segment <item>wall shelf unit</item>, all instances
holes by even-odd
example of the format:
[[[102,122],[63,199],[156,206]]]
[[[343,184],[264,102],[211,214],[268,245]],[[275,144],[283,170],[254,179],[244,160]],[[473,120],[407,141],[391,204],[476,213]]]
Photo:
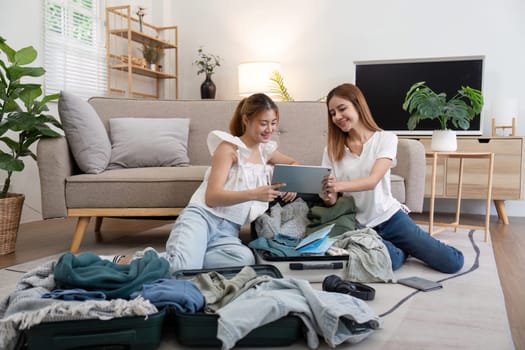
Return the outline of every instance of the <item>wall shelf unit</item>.
[[[161,92],[164,88],[164,99],[178,99],[178,26],[157,27],[145,22],[140,25],[138,18],[132,16],[130,6],[106,7],[106,28],[107,64],[107,96],[122,95],[128,97],[136,97],[157,99],[161,97]],[[144,58],[141,50],[144,44],[162,50],[163,56],[157,65],[149,66]],[[174,84],[160,84],[164,81],[173,81]]]

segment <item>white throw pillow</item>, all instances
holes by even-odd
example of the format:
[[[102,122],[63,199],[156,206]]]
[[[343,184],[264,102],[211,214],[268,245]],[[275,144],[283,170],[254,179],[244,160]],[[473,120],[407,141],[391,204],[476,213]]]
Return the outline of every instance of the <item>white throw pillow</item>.
[[[108,134],[102,122],[94,108],[86,101],[72,94],[62,91],[58,103],[58,109],[64,132],[73,156],[79,168],[85,173],[97,174],[105,170],[110,160],[111,152],[111,145]]]
[[[150,167],[185,166],[189,166],[189,159],[187,153],[187,147],[190,119],[186,118],[113,118],[109,120],[110,130],[110,137],[112,146],[110,163],[107,169]]]

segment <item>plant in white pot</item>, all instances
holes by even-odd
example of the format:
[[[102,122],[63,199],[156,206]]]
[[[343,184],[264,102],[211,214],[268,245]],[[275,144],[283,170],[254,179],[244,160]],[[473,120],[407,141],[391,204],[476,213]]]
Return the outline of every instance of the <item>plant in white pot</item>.
[[[450,126],[466,130],[475,116],[480,113],[483,107],[484,101],[481,91],[467,86],[462,86],[452,98],[448,99],[445,93],[436,93],[422,81],[412,85],[408,91],[405,97],[402,108],[410,113],[410,116],[407,123],[409,130],[414,130],[420,121],[426,119],[438,119],[440,126],[440,130],[434,130],[432,138],[432,150],[439,151],[455,151],[457,147],[456,134],[454,130],[449,129]]]
[[[36,155],[31,151],[30,147],[41,138],[62,136],[56,131],[61,128],[60,122],[50,115],[43,113],[49,110],[45,103],[59,98],[59,94],[48,95],[38,99],[42,94],[41,84],[35,83],[27,83],[20,81],[24,77],[41,77],[46,71],[40,67],[26,67],[36,59],[37,53],[33,47],[26,47],[17,51],[7,45],[4,38],[0,36],[0,171],[4,171],[4,182],[0,194],[0,256],[14,252],[24,198],[24,194],[10,193],[11,179],[14,172],[21,172],[24,168],[23,157],[29,156],[36,160]]]

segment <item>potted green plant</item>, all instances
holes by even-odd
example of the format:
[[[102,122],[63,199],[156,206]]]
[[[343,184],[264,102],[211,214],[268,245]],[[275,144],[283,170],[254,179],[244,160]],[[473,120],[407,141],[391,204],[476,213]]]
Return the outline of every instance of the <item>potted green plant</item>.
[[[0,37],[0,64],[0,171],[5,172],[4,183],[0,193],[0,255],[8,254],[14,251],[24,198],[24,194],[10,193],[11,179],[14,172],[21,172],[24,168],[24,163],[22,158],[28,156],[36,160],[36,155],[31,151],[30,147],[41,138],[62,136],[56,131],[61,128],[61,123],[52,116],[44,113],[48,110],[46,103],[59,98],[59,94],[48,95],[38,99],[43,94],[41,84],[35,83],[25,83],[20,80],[25,77],[39,77],[45,74],[45,70],[40,67],[26,67],[37,58],[37,51],[32,47],[26,47],[17,51],[7,45],[4,38]],[[3,56],[7,58],[5,62]]]
[[[158,62],[161,60],[164,53],[163,49],[157,46],[145,44],[143,44],[142,50],[143,56],[146,61],[148,65],[148,68],[152,70],[156,70],[157,68]]]
[[[270,90],[270,92],[277,96],[282,101],[294,101],[294,99],[289,93],[284,83],[284,80],[282,76],[279,71],[275,70],[276,71],[273,71],[270,77],[270,81],[274,84],[273,85]]]
[[[216,55],[205,53],[201,46],[198,50],[197,58],[194,62],[198,69],[197,75],[204,73],[206,77],[200,88],[201,94],[201,98],[204,99],[215,98],[216,88],[215,84],[211,79],[211,75],[214,74],[215,69],[220,66],[221,57]]]
[[[484,101],[481,91],[467,86],[462,86],[452,98],[448,99],[445,93],[436,93],[422,81],[414,84],[410,87],[406,95],[402,106],[403,110],[408,111],[410,114],[407,124],[408,130],[414,130],[420,121],[426,119],[437,119],[440,125],[440,129],[434,131],[432,141],[432,149],[438,151],[456,151],[457,145],[455,131],[449,129],[451,126],[465,130],[469,128],[471,122],[476,115],[480,113],[483,107]]]

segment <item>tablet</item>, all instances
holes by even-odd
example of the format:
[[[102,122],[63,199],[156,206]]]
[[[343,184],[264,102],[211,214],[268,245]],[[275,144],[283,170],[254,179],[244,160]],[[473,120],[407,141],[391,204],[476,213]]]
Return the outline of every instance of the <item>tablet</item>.
[[[405,285],[422,291],[429,291],[442,288],[443,287],[441,283],[415,276],[414,276],[406,278],[399,279],[398,278],[397,283]]]
[[[281,187],[280,191],[286,192],[309,193],[322,193],[322,181],[325,176],[330,174],[331,170],[330,167],[298,165],[275,164],[272,179],[272,184],[281,183],[286,183],[286,186]]]

